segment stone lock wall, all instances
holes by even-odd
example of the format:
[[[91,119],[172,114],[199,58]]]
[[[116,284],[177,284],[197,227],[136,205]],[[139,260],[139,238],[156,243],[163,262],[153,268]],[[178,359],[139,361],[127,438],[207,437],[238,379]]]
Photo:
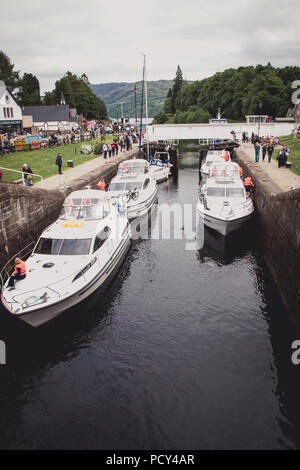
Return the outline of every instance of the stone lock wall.
[[[36,240],[45,227],[55,221],[59,214],[65,196],[62,192],[54,190],[49,191],[32,187],[25,187],[21,185],[1,182],[0,187],[0,268],[8,261],[8,259],[31,242]]]
[[[245,174],[251,176],[255,185],[254,196],[256,209],[260,219],[260,223],[263,233],[264,255],[275,282],[279,290],[284,304],[298,330],[300,327],[300,189],[283,192],[280,187],[276,184],[254,163],[246,163],[242,151],[237,151],[235,156],[239,164],[243,167]]]

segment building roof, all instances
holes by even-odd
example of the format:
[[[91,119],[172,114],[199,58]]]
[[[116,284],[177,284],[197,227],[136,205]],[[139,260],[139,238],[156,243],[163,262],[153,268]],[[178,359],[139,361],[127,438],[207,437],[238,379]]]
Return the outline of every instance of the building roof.
[[[49,105],[47,106],[27,106],[23,107],[22,112],[23,115],[31,115],[33,118],[33,122],[42,122],[63,121],[70,121],[75,122],[77,119],[72,116],[70,119],[70,110],[68,105]]]

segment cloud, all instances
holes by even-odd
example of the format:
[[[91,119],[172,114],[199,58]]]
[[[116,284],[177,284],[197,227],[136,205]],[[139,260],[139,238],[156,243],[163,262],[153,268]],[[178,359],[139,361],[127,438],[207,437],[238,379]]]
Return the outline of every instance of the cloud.
[[[270,62],[275,66],[300,65],[298,46],[300,38],[298,23],[300,9],[299,0],[287,0],[284,4],[278,0],[213,0],[209,2],[202,0],[149,0],[143,3],[139,0],[123,1],[91,0],[84,2],[77,0],[47,0],[43,2],[15,0],[2,5],[2,22],[0,30],[1,49],[8,54],[17,69],[35,74],[39,79],[43,91],[52,89],[56,81],[68,70],[78,74],[86,73],[92,83],[115,81],[135,81],[142,78],[142,51],[147,54],[148,79],[173,79],[178,63],[183,71],[184,77],[190,80],[199,79],[230,67]]]

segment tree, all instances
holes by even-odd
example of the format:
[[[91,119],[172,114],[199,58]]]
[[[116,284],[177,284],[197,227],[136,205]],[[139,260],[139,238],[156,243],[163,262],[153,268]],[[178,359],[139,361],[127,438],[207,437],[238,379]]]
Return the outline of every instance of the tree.
[[[14,64],[12,64],[8,56],[2,51],[0,51],[0,80],[4,81],[4,82],[8,89],[12,92],[19,86],[19,73],[18,71],[14,71]]]
[[[183,77],[181,69],[179,65],[177,66],[177,70],[172,89],[171,103],[171,107],[172,113],[175,113],[176,111],[176,100],[179,93],[182,87],[183,83]]]
[[[164,112],[167,113],[172,113],[172,108],[171,97],[168,97],[164,102]]]
[[[162,124],[168,121],[168,117],[166,113],[163,111],[161,111],[161,112],[157,114],[154,118],[154,123],[157,124]]]
[[[40,91],[40,87],[39,80],[33,75],[29,73],[25,73],[20,81],[20,89],[17,98],[22,106],[32,106],[41,104]]]
[[[103,101],[95,95],[88,85],[89,81],[85,73],[79,77],[69,71],[62,78],[55,83],[55,89],[51,92],[47,92],[44,97],[44,104],[59,104],[61,97],[61,93],[62,91],[66,102],[70,107],[75,107],[78,113],[83,115],[88,119],[95,119],[99,120],[106,119],[107,115],[106,107]]]

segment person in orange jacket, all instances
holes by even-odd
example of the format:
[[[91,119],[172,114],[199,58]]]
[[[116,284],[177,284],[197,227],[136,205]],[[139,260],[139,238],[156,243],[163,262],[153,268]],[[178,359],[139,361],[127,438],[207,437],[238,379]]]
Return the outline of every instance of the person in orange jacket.
[[[20,259],[21,258],[16,257],[15,260],[15,266],[13,275],[11,276],[9,280],[8,285],[10,291],[15,289],[15,281],[23,279],[26,277],[26,267],[25,262]]]
[[[251,188],[255,186],[254,185],[252,181],[251,176],[250,178],[249,176],[245,178],[244,185],[246,192],[250,192]]]
[[[226,160],[224,161],[229,161],[229,153],[230,152],[226,151],[226,149],[222,149],[222,153],[221,158],[223,158]]]
[[[98,189],[105,191],[105,183],[104,179],[100,179],[97,184]]]

